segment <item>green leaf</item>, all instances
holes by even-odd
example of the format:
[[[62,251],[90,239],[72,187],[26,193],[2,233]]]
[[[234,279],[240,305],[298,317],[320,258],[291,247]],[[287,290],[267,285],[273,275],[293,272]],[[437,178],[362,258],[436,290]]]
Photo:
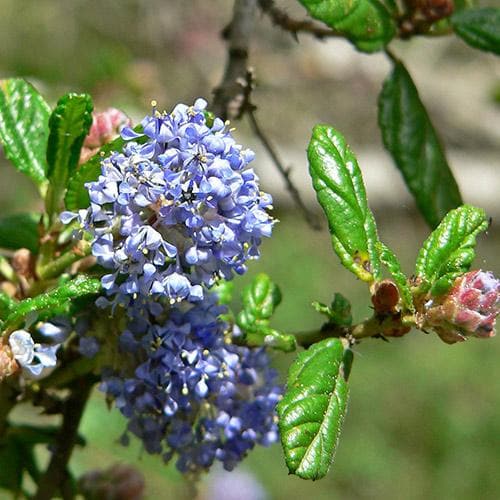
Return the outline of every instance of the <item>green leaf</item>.
[[[237,316],[236,322],[241,329],[244,337],[243,340],[244,344],[250,346],[265,346],[289,352],[296,350],[296,338],[292,335],[286,334],[270,327],[269,321],[275,310],[281,301],[281,293],[277,285],[265,274],[261,273],[256,276],[250,284],[245,287],[242,294],[243,308]]]
[[[278,404],[279,428],[287,466],[290,472],[304,479],[318,479],[325,476],[332,462],[347,407],[348,391],[343,362],[346,351],[341,340],[331,338],[312,345],[308,350],[299,354],[291,366],[288,374],[287,389],[283,398]],[[346,369],[350,369],[351,356],[346,356]]]
[[[450,211],[425,242],[418,255],[416,266],[416,276],[422,281],[418,289],[423,293],[430,291],[432,295],[441,295],[447,291],[456,277],[468,271],[475,256],[476,235],[488,228],[488,222],[484,210],[468,205],[464,205],[454,210]]]
[[[408,281],[407,276],[402,272],[400,263],[396,256],[391,249],[381,242],[378,242],[377,246],[382,263],[386,266],[398,288],[403,305],[408,310],[413,311],[414,309],[412,294]]]
[[[341,293],[335,292],[333,301],[330,306],[317,302],[313,302],[312,305],[316,311],[328,317],[330,325],[331,324],[342,326],[350,326],[352,322],[351,305],[348,299],[344,297]]]
[[[274,312],[276,307],[280,304],[282,297],[278,286],[272,281],[268,275],[260,272],[253,280],[250,284],[245,287],[242,294],[243,306],[246,315],[251,317],[255,320],[269,319]]]
[[[0,291],[0,320],[3,320],[12,312],[16,305],[16,301],[15,301],[8,295],[2,291]]]
[[[384,83],[379,99],[379,122],[385,146],[391,154],[409,189],[415,198],[418,208],[430,226],[435,227],[448,211],[459,206],[462,202],[459,190],[436,133],[409,73],[401,63],[396,63],[391,74]]]
[[[90,206],[90,201],[87,189],[85,187],[85,183],[97,180],[101,172],[101,161],[115,151],[122,151],[123,147],[126,142],[120,136],[112,141],[102,146],[98,152],[82,165],[81,165],[69,181],[68,187],[65,198],[65,206],[67,210],[75,211],[76,210],[86,208]],[[138,143],[144,143],[148,138],[145,136],[133,140]],[[142,132],[142,125],[137,125],[133,130],[138,133]]]
[[[231,303],[233,294],[234,284],[232,281],[219,280],[211,289],[218,297],[218,301],[219,303],[227,305]]]
[[[101,289],[101,283],[99,279],[93,278],[84,275],[80,275],[74,279],[61,285],[53,290],[37,296],[33,298],[29,298],[19,302],[15,308],[7,318],[5,322],[5,329],[8,331],[14,331],[24,320],[29,315],[31,319],[35,315],[35,319],[40,316],[43,312],[49,312],[52,316],[60,314],[71,306],[72,301],[90,295],[94,295],[99,293]]]
[[[15,250],[22,248],[26,248],[34,253],[38,253],[39,243],[39,230],[40,214],[32,213],[20,213],[18,214],[13,214],[0,217],[0,247]]]
[[[333,246],[343,265],[362,280],[370,283],[381,276],[380,260],[376,247],[378,238],[375,220],[368,206],[362,175],[354,155],[347,145],[344,137],[332,127],[325,125],[316,125],[308,149],[309,168],[317,198],[327,217]]]
[[[470,9],[457,12],[451,17],[451,22],[455,32],[468,44],[473,47],[485,51],[490,51],[500,56],[500,8],[479,8],[477,9]]]
[[[350,40],[359,50],[366,52],[373,52],[382,49],[394,36],[396,32],[396,23],[383,3],[377,0],[299,0],[311,16],[321,21]]]
[[[59,101],[49,120],[50,131],[47,150],[47,161],[48,165],[47,176],[50,182],[46,200],[47,211],[51,217],[62,210],[62,202],[68,182],[77,167],[83,143],[92,123],[92,116],[93,104],[89,95],[69,93],[62,97]]]
[[[0,80],[0,141],[3,145],[6,157],[11,161],[16,169],[28,176],[40,187],[44,185],[46,181],[45,173],[47,168],[45,156],[48,133],[48,124],[50,109],[48,105],[32,85],[22,79]]]
[[[11,491],[15,493],[19,492],[21,488],[24,468],[23,464],[24,460],[24,449],[15,438],[7,434],[0,442],[0,487]]]

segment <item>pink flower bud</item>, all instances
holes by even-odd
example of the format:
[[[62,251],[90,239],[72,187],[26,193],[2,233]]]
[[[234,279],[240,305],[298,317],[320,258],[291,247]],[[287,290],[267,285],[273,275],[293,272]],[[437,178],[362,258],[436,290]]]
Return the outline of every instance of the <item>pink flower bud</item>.
[[[9,345],[4,343],[0,341],[0,381],[12,375],[18,371],[20,367],[15,359],[11,349]]]
[[[431,327],[447,344],[465,340],[468,336],[487,338],[494,336],[496,319],[500,311],[500,280],[496,279],[492,273],[476,270],[467,273],[456,279],[450,291],[437,302],[432,300],[425,304],[426,309],[424,316],[424,327]]]
[[[113,108],[108,108],[107,110],[97,113],[93,112],[93,122],[88,134],[84,142],[81,153],[79,163],[81,164],[85,162],[90,158],[98,151],[100,147],[116,138],[119,134],[122,127],[126,125],[130,125],[131,121],[124,113],[117,109]]]

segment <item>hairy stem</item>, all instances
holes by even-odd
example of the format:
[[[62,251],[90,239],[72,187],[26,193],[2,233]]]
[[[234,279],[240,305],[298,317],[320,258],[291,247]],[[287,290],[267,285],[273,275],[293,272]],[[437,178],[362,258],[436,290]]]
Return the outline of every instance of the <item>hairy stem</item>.
[[[66,479],[68,463],[77,439],[79,425],[94,382],[86,378],[82,378],[75,382],[71,392],[64,405],[63,418],[61,429],[55,441],[51,459],[47,469],[40,479],[34,500],[49,500],[53,498],[58,490]]]

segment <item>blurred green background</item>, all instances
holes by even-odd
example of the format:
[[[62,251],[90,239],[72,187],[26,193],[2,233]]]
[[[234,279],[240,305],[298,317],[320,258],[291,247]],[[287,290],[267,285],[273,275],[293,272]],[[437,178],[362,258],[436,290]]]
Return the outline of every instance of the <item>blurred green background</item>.
[[[356,347],[349,410],[334,465],[326,478],[312,484],[287,475],[280,447],[255,450],[239,469],[254,475],[270,499],[500,499],[500,342],[475,340],[454,346],[445,345],[436,336],[413,332],[406,337],[386,343],[370,339]],[[230,18],[230,0],[120,0],[71,0],[0,0],[0,77],[27,76],[52,103],[68,90],[91,92],[97,107],[119,106],[136,119],[145,114],[152,98],[168,109],[178,102],[190,102],[197,96],[208,97],[221,76],[225,59],[224,44],[219,34]],[[381,238],[395,249],[409,275],[419,246],[428,233],[389,158],[383,153],[376,124],[376,97],[389,66],[383,57],[361,55],[343,41],[320,42],[301,37],[299,45],[259,16],[250,60],[257,70],[258,85],[255,95],[260,120],[286,162],[294,165],[294,178],[312,210],[317,210],[309,184],[304,152],[313,123],[328,122],[343,131],[362,160],[371,205],[378,221]],[[481,238],[476,266],[500,273],[498,254],[500,239],[498,188],[500,112],[495,100],[500,86],[500,68],[493,56],[479,54],[458,41],[447,39],[436,41],[417,40],[394,48],[407,62],[445,142],[466,201],[483,204],[494,218],[490,231]],[[245,123],[237,124],[236,137],[259,152],[256,164],[266,190],[274,195],[279,223],[272,238],[262,245],[262,260],[252,263],[248,275],[236,281],[238,290],[257,272],[266,271],[282,288],[285,297],[275,319],[276,326],[291,332],[319,327],[322,320],[309,305],[314,300],[328,302],[336,290],[352,299],[357,320],[369,314],[367,290],[341,267],[332,252],[327,231],[313,232],[295,211],[279,179]],[[97,390],[85,414],[82,431],[89,444],[75,453],[72,467],[76,474],[122,460],[139,466],[147,480],[147,499],[193,498],[174,468],[163,466],[158,457],[145,456],[137,442],[127,450],[116,443],[125,425],[117,411],[109,411]],[[40,206],[34,188],[1,158],[0,163],[0,211],[18,211]],[[304,11],[292,1],[277,2],[293,14],[302,16]],[[200,487],[200,498],[213,498],[209,476]],[[292,358],[274,354],[276,364],[284,372]],[[40,419],[24,407],[15,416],[20,420]]]

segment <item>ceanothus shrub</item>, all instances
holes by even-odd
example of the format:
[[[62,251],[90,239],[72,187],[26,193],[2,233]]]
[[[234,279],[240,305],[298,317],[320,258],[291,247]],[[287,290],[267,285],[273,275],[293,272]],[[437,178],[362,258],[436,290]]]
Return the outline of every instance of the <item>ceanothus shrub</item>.
[[[500,305],[500,282],[489,270],[471,269],[477,236],[490,227],[485,211],[464,202],[436,132],[406,68],[388,46],[391,39],[454,32],[473,47],[500,54],[500,9],[469,9],[450,0],[387,2],[362,1],[356,10],[345,0],[300,1],[316,21],[292,19],[271,1],[245,2],[235,0],[226,73],[210,104],[203,99],[162,112],[154,102],[152,111],[138,124],[113,107],[97,114],[89,95],[68,93],[51,109],[37,90],[21,78],[0,81],[0,140],[6,157],[36,184],[45,208],[39,212],[5,215],[0,218],[0,485],[16,496],[42,499],[122,495],[126,489],[141,497],[145,483],[136,471],[120,464],[87,473],[78,481],[68,481],[68,466],[74,446],[84,444],[77,429],[94,386],[124,415],[125,428],[116,431],[124,445],[137,438],[145,451],[175,465],[191,484],[218,462],[231,471],[256,446],[281,442],[289,472],[305,479],[319,479],[328,472],[346,413],[354,346],[366,338],[404,337],[413,330],[436,333],[447,344],[494,336]],[[245,273],[252,260],[259,258],[262,239],[271,237],[276,220],[271,216],[272,198],[260,186],[253,152],[238,143],[227,119],[246,117],[283,176],[292,195],[308,219],[312,218],[258,122],[252,100],[253,74],[247,67],[249,31],[257,6],[276,24],[296,36],[302,31],[321,38],[343,36],[362,52],[384,51],[394,65],[381,90],[378,108],[382,139],[432,231],[419,251],[414,271],[407,277],[394,253],[379,237],[356,158],[340,131],[325,123],[314,126],[307,153],[312,184],[328,224],[333,249],[344,266],[367,286],[374,314],[354,323],[348,299],[336,292],[330,305],[314,302],[315,309],[326,317],[322,327],[299,333],[282,332],[271,324],[282,293],[269,276],[260,273],[242,290],[240,307],[233,307],[232,280]],[[17,404],[28,402],[44,413],[62,415],[60,426],[17,425],[10,415]],[[290,353],[302,348],[290,366],[286,387],[280,385],[271,361],[273,349]],[[49,443],[50,459],[45,471],[39,471],[34,448]]]

